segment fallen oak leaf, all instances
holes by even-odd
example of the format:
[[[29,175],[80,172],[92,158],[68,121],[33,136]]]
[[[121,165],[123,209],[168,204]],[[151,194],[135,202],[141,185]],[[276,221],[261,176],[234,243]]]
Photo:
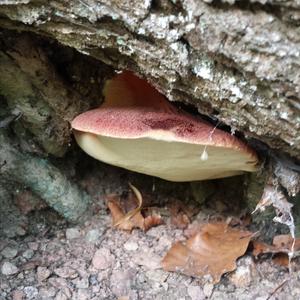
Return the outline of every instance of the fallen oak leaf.
[[[131,219],[134,216],[141,211],[142,205],[142,196],[138,189],[130,183],[129,184],[130,188],[131,188],[135,195],[138,202],[138,206],[134,209],[130,211],[125,215],[121,218],[115,223],[112,225],[116,227],[122,223],[127,221]]]
[[[139,228],[145,231],[151,228],[151,227],[159,225],[163,223],[161,217],[158,215],[151,215],[144,218],[141,212],[143,201],[142,195],[136,187],[129,183],[130,188],[133,192],[138,203],[137,207],[133,209],[126,213],[122,207],[119,201],[119,197],[117,195],[109,196],[107,205],[110,210],[112,216],[113,222],[113,226],[119,229],[123,230],[130,231],[134,228]]]
[[[146,231],[151,228],[159,225],[163,224],[163,221],[160,215],[158,215],[154,214],[156,215],[151,215],[147,216],[144,220],[144,226],[143,230]]]
[[[172,217],[171,222],[176,228],[183,229],[187,228],[190,223],[190,220],[187,215],[182,212],[179,212],[177,216]]]
[[[252,252],[255,257],[257,257],[262,254],[270,254],[285,253],[287,254],[291,252],[292,248],[295,252],[300,251],[300,239],[293,239],[291,235],[278,235],[273,238],[273,240],[272,245],[267,244],[259,241],[253,241],[253,250]]]
[[[175,226],[176,228],[183,229],[187,228],[190,223],[190,219],[186,213],[184,204],[176,199],[175,198],[168,206],[168,208],[170,212],[171,216],[171,224]]]
[[[299,255],[300,247],[300,239],[295,239],[290,235],[278,235],[273,238],[272,246],[268,244],[258,241],[253,241],[253,249],[252,253],[255,257],[259,257],[260,255],[267,254],[271,254],[273,255],[272,259],[274,263],[286,267],[288,267],[292,258]],[[291,255],[292,252],[292,257]]]
[[[278,253],[273,256],[272,261],[277,265],[284,267],[288,267],[290,263],[290,262],[288,254],[284,253]]]
[[[273,238],[273,244],[275,247],[282,248],[290,249],[293,247],[295,251],[299,251],[300,249],[300,240],[299,238],[294,239],[291,235],[287,234],[281,234],[283,235],[278,235]]]
[[[254,241],[252,242],[253,248],[252,252],[253,256],[257,258],[259,255],[269,253],[276,253],[276,249],[271,245],[269,245],[263,242],[258,241]]]
[[[124,217],[125,215],[120,205],[117,201],[118,200],[110,199],[107,204],[112,216],[112,220],[113,226],[123,230],[130,231],[133,229],[134,225],[132,221],[130,220],[124,221]]]
[[[229,227],[227,223],[214,223],[205,224],[198,233],[191,238],[184,242],[178,242],[174,244],[162,260],[162,266],[165,271],[173,271],[182,273],[186,275],[199,277],[206,275],[211,275],[214,283],[219,282],[222,275],[227,272],[233,271],[236,267],[236,259],[244,254],[247,248],[253,233],[248,231],[244,231]]]

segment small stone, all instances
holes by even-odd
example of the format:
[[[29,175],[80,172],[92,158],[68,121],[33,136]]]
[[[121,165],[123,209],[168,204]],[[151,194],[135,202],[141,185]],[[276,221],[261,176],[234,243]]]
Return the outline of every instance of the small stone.
[[[162,282],[161,285],[164,289],[166,291],[168,291],[169,285],[167,282]]]
[[[17,279],[22,281],[23,279],[24,281],[24,274],[22,271],[20,274],[19,272],[16,276]]]
[[[15,228],[11,226],[8,227],[3,229],[3,231],[6,237],[11,238],[15,238],[16,235]]]
[[[92,286],[97,285],[98,285],[97,275],[95,274],[91,275],[89,278],[89,282]]]
[[[100,286],[98,285],[94,285],[96,286],[92,286],[92,293],[95,294],[99,292],[100,290]]]
[[[68,240],[73,239],[79,238],[81,235],[80,230],[77,228],[68,228],[66,231],[66,237]]]
[[[229,276],[229,280],[233,283],[235,287],[242,288],[244,288],[250,285],[253,277],[255,277],[256,273],[254,263],[252,258],[246,256],[239,260],[237,269],[232,273]]]
[[[90,291],[87,289],[78,289],[76,294],[75,295],[74,300],[90,300],[91,296]]]
[[[124,249],[128,251],[135,251],[137,250],[139,246],[136,242],[128,241],[124,244]]]
[[[74,285],[75,283],[76,288],[81,289],[87,289],[89,286],[89,281],[88,277],[85,277],[80,279],[78,278],[74,279],[72,282]]]
[[[12,275],[13,275],[19,272],[19,269],[13,264],[9,262],[4,262],[4,263],[1,268],[1,270],[2,274],[7,276]]]
[[[21,255],[25,258],[28,259],[28,260],[32,258],[34,254],[34,251],[32,249],[28,249]]]
[[[93,267],[99,270],[107,269],[108,268],[114,263],[115,259],[114,257],[109,250],[105,248],[101,248],[96,251],[93,257],[92,262]]]
[[[32,251],[37,251],[39,247],[39,244],[36,242],[29,242],[28,245],[29,249],[34,250]]]
[[[14,258],[17,255],[18,251],[16,248],[9,247],[5,247],[2,251],[1,253],[5,258],[10,259]]]
[[[32,286],[27,286],[24,288],[24,292],[26,295],[26,299],[34,299],[38,294],[38,289],[36,287]]]
[[[1,300],[6,299],[9,294],[11,291],[11,290],[10,286],[6,283],[3,282],[3,280],[0,280],[0,298]],[[1,276],[0,278],[2,279]]]
[[[1,239],[0,242],[0,251],[2,251],[7,245],[7,241],[6,241],[3,239]]]
[[[8,227],[3,230],[5,235],[10,238],[15,238],[17,236],[24,236],[26,233],[25,229],[22,227],[18,225],[13,225]]]
[[[131,270],[114,270],[111,276],[111,289],[114,294],[116,297],[120,297],[125,295],[129,295],[129,294],[131,290],[132,281],[133,281],[135,275],[133,271]]]
[[[212,294],[214,286],[212,283],[206,283],[203,287],[203,291],[204,295],[208,298],[210,298],[210,297]]]
[[[54,273],[60,277],[65,278],[70,278],[72,279],[78,277],[78,273],[74,269],[67,267],[63,267],[59,268],[56,268],[54,271]]]
[[[187,288],[187,292],[189,296],[190,296],[192,300],[203,300],[205,299],[205,295],[203,291],[200,286],[188,286]]]
[[[24,236],[26,234],[26,230],[22,227],[21,226],[17,226],[16,229],[16,234],[20,236]]]
[[[62,289],[56,294],[55,300],[66,300],[71,299],[72,295],[72,294],[69,288],[67,287],[66,287]]]
[[[51,271],[45,267],[38,267],[37,270],[37,278],[39,282],[41,282],[46,279],[51,275]]]
[[[57,289],[53,287],[47,287],[49,288],[41,287],[39,291],[38,299],[44,300],[45,298],[45,300],[51,298],[49,299],[53,299],[53,298],[55,295],[57,291]]]
[[[48,280],[48,281],[51,285],[57,289],[61,289],[63,287],[67,287],[68,283],[67,283],[66,279],[59,277],[50,277]]]
[[[23,300],[25,297],[25,295],[23,291],[18,290],[14,290],[12,294],[12,300]]]
[[[140,251],[133,257],[133,262],[136,264],[146,267],[148,269],[153,270],[161,268],[161,257],[156,254],[152,252],[148,252]]]
[[[236,287],[240,288],[249,286],[251,282],[251,273],[247,267],[245,266],[241,266],[232,274],[230,276],[230,280]]]
[[[59,291],[58,292],[55,297],[55,300],[68,300],[69,298],[63,293],[65,292]]]
[[[97,275],[97,280],[100,284],[103,281],[109,280],[111,275],[110,273],[111,273],[109,269],[104,269],[106,270],[99,271]]]
[[[160,285],[165,282],[168,277],[168,273],[167,273],[160,269],[155,269],[157,270],[149,270],[145,272],[145,274],[150,281],[158,282]]]
[[[88,231],[85,238],[87,242],[92,243],[96,243],[100,236],[101,235],[99,230],[97,229],[93,229],[89,231]]]

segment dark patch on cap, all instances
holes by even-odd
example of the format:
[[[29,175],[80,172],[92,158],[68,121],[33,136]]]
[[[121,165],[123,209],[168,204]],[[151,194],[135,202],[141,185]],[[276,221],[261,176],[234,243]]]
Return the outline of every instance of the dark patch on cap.
[[[194,128],[194,124],[191,123],[184,120],[181,120],[177,118],[169,118],[161,120],[149,119],[142,120],[142,123],[149,127],[153,130],[160,130],[173,131],[177,133],[179,135],[191,134],[195,130]]]

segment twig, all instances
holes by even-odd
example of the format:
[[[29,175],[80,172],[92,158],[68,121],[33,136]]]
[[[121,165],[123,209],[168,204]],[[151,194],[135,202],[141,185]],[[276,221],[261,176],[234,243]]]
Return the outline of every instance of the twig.
[[[266,299],[266,300],[270,300],[274,295],[275,293],[279,291],[279,290],[283,288],[283,287],[288,281],[288,279],[287,279],[283,281],[280,285],[276,287],[273,291]]]

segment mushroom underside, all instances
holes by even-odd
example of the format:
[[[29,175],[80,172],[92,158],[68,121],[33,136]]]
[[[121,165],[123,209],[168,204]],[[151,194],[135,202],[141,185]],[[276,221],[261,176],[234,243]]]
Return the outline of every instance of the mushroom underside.
[[[149,137],[127,138],[119,138],[103,136],[79,131],[75,130],[75,137],[77,142],[83,150],[91,156],[106,163],[148,175],[159,177],[166,180],[179,182],[223,178],[241,174],[245,171],[256,171],[256,159],[248,152],[237,149],[219,146],[209,145],[204,145],[166,140],[160,140]],[[207,151],[207,157],[204,161],[202,155],[203,151]]]

